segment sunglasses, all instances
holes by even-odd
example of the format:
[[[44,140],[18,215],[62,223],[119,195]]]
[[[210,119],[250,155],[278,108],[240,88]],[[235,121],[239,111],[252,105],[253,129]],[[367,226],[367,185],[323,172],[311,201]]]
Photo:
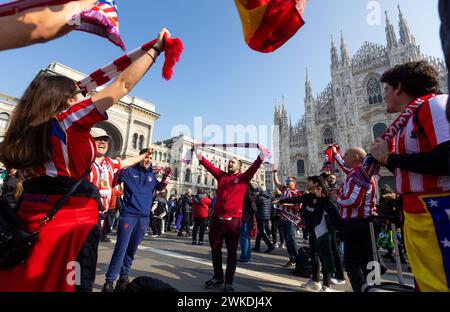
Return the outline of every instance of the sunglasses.
[[[84,90],[79,89],[77,90],[74,92],[73,92],[71,97],[74,98],[79,94],[82,94],[85,98],[87,94],[88,93]]]

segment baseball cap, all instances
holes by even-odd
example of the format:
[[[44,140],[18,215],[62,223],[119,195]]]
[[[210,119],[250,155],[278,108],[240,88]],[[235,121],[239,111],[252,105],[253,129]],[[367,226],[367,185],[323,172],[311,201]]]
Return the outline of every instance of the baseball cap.
[[[104,130],[100,128],[92,128],[90,133],[91,135],[94,139],[96,138],[107,137],[111,139],[111,136],[107,134],[108,133]]]

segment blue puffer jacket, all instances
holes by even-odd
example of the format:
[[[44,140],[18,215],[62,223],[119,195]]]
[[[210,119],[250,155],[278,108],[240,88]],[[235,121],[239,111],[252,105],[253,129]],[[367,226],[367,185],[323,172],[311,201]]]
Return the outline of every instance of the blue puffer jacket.
[[[256,204],[257,207],[256,218],[260,220],[270,220],[271,218],[271,212],[273,196],[270,192],[266,191],[262,191],[264,192],[261,192],[257,195]]]

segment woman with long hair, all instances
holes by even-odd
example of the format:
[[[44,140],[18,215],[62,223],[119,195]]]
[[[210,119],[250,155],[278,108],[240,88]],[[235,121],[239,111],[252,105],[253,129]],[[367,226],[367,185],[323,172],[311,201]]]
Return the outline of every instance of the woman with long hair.
[[[18,104],[12,117],[10,126],[0,147],[0,159],[8,168],[18,168],[24,179],[22,197],[18,215],[25,229],[31,232],[39,228],[41,221],[73,184],[85,175],[95,158],[95,143],[89,132],[94,124],[107,119],[106,111],[123,97],[129,93],[150,68],[159,54],[164,48],[164,36],[170,37],[170,33],[165,29],[161,29],[155,46],[126,69],[108,86],[88,99],[84,99],[74,81],[62,76],[40,75],[30,84]],[[100,233],[97,223],[98,219],[98,190],[91,184],[85,181],[50,222],[43,227],[31,254],[25,262],[8,271],[0,272],[0,291],[91,291],[95,278],[98,245]]]

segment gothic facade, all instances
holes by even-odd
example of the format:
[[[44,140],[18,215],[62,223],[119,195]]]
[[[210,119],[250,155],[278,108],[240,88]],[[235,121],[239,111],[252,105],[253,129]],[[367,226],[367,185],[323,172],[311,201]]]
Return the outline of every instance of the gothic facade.
[[[397,36],[386,12],[386,46],[366,41],[352,58],[349,54],[347,44],[341,31],[340,55],[332,38],[330,51],[331,57],[331,81],[317,97],[313,97],[311,81],[306,71],[304,107],[306,113],[294,125],[290,123],[284,101],[275,105],[274,122],[276,127],[274,138],[280,175],[284,176],[293,175],[303,181],[305,177],[319,174],[324,161],[324,151],[330,143],[338,143],[343,150],[352,146],[361,147],[367,150],[373,140],[382,134],[388,125],[395,119],[396,115],[386,113],[380,78],[382,73],[396,65],[409,61],[414,61],[424,59],[430,62],[438,70],[443,93],[447,91],[447,71],[443,60],[423,55],[410,31],[407,23],[399,7],[399,39]],[[393,185],[390,173],[382,170],[380,184],[387,183]]]

